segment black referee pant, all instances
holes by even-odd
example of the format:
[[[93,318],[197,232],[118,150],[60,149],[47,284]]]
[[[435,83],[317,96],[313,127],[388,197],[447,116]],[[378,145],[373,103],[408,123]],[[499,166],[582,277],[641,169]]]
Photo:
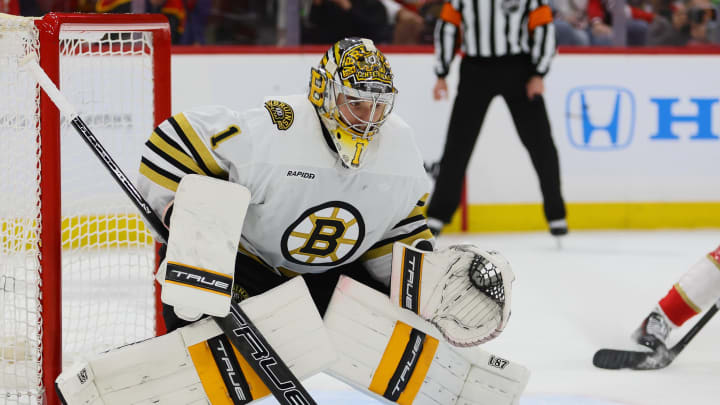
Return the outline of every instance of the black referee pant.
[[[538,177],[544,201],[544,211],[547,221],[566,218],[564,202],[561,193],[558,157],[552,136],[544,101],[541,95],[531,100],[527,97],[526,85],[533,72],[528,55],[514,55],[495,58],[465,57],[461,60],[459,85],[450,119],[445,147],[440,163],[437,181],[428,209],[427,216],[449,223],[460,202],[462,187],[468,163],[489,105],[495,96],[500,95],[505,99],[521,141],[527,150]]]

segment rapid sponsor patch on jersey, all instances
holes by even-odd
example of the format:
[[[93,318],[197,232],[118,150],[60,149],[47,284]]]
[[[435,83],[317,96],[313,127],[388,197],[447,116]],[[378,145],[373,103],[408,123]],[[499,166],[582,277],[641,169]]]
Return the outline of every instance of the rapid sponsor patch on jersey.
[[[309,209],[302,213],[298,219],[289,226],[283,235],[281,245],[283,256],[289,261],[300,264],[314,266],[334,266],[340,264],[352,256],[362,243],[365,233],[365,224],[359,211],[350,204],[339,201],[331,201]]]
[[[292,108],[289,104],[276,100],[270,100],[265,103],[265,107],[269,112],[272,122],[281,130],[286,130],[290,128],[294,121],[294,112]]]
[[[306,179],[313,179],[316,177],[314,173],[310,172],[299,171],[293,170],[289,170],[287,173],[287,177],[300,177]]]

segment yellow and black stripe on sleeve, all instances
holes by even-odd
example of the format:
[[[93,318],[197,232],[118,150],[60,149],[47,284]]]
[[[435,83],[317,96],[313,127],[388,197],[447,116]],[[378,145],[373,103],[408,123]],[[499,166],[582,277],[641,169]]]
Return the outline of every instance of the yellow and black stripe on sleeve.
[[[172,127],[174,131],[187,149],[192,155],[195,161],[204,174],[210,176],[226,180],[228,179],[228,173],[218,164],[213,155],[188,120],[184,114],[181,113],[171,117],[167,121]]]
[[[406,225],[418,222],[427,221],[424,212],[424,207],[426,203],[429,194],[425,194],[418,202],[407,218],[401,221],[396,225],[392,228],[395,229],[400,228]]]
[[[141,159],[140,173],[155,183],[163,187],[172,191],[176,191],[180,178],[186,174],[205,174],[192,157],[160,127],[157,127],[145,144],[148,151],[144,153]]]
[[[401,242],[412,246],[418,240],[432,240],[433,236],[428,227],[426,218],[423,211],[425,205],[429,194],[425,194],[419,201],[407,217],[398,223],[388,232],[384,235],[384,239],[374,244],[362,257],[363,260],[371,260],[383,256],[392,254],[392,247],[394,242]]]
[[[149,139],[145,144],[147,148],[151,150],[178,169],[187,174],[206,174],[193,158],[184,151],[182,147],[171,138],[158,126],[153,132]]]
[[[165,188],[174,192],[177,191],[178,185],[181,177],[165,169],[154,163],[146,157],[142,156],[139,172],[153,182]]]
[[[146,143],[140,166],[140,173],[156,184],[175,193],[181,178],[188,174],[199,174],[227,180],[228,174],[217,162],[214,156],[190,123],[184,114],[178,114],[164,121],[155,129]]]

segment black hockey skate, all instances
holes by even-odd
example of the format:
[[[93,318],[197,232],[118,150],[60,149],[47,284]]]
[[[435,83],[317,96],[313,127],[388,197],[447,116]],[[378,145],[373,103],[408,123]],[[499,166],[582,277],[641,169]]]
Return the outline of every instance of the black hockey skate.
[[[670,327],[664,317],[656,311],[652,311],[645,319],[637,330],[633,333],[632,338],[638,343],[649,348],[654,351],[666,348],[666,341],[670,331]]]
[[[568,234],[568,227],[567,222],[563,217],[562,219],[552,220],[548,222],[549,228],[551,235],[558,237]]]

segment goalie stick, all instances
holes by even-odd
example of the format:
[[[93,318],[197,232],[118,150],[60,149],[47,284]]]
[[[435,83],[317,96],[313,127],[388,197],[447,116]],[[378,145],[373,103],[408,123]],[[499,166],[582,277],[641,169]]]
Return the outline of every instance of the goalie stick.
[[[215,317],[216,322],[281,405],[317,405],[314,400],[236,302],[231,301],[230,313],[224,318]],[[157,215],[88,127],[71,104],[59,90],[39,65],[33,55],[28,55],[20,63],[33,77],[60,111],[69,119],[72,125],[102,162],[119,185],[140,211],[146,221],[165,243],[168,239],[169,231],[162,223]]]
[[[720,304],[719,299],[703,316],[672,348],[668,349],[664,345],[659,346],[657,350],[649,352],[630,351],[610,349],[601,349],[594,354],[593,363],[597,368],[612,369],[617,369],[628,368],[636,370],[651,370],[663,368],[669,365],[675,358],[718,311]]]

